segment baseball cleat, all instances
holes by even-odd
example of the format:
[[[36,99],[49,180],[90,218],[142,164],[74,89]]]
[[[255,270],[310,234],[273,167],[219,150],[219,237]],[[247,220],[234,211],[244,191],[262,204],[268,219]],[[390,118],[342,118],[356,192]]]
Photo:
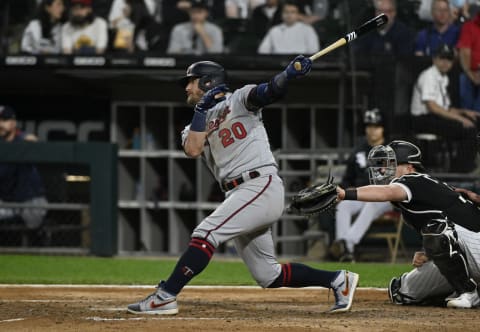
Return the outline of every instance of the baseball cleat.
[[[128,305],[127,310],[129,313],[138,314],[145,314],[168,315],[173,315],[178,313],[178,309],[176,297],[162,289],[163,281],[157,286],[157,290],[153,293],[149,295],[144,299],[136,303]]]
[[[335,303],[333,307],[327,312],[331,313],[337,313],[349,311],[351,308],[354,296],[355,291],[358,284],[359,279],[359,275],[349,271],[343,270],[339,272],[337,277],[331,284],[332,289],[334,293],[335,299]]]
[[[391,280],[388,287],[388,296],[390,300],[391,303],[400,305],[404,303],[401,301],[401,297],[398,293],[401,287],[401,277],[395,277],[391,279]]]
[[[455,298],[450,298],[447,302],[447,307],[454,308],[467,309],[475,307],[480,305],[480,299],[476,288],[474,291],[470,292],[466,292],[460,295],[459,297]]]

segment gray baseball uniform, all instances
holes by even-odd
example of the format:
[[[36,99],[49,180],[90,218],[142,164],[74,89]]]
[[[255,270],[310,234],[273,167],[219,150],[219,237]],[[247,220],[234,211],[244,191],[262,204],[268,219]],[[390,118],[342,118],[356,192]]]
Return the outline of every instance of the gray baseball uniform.
[[[277,176],[277,165],[270,149],[268,137],[261,118],[261,110],[254,112],[248,110],[246,106],[248,94],[256,85],[248,85],[226,95],[226,99],[208,111],[207,122],[209,133],[203,155],[208,166],[221,186],[240,177],[246,182],[226,192],[226,199],[215,211],[201,222],[193,232],[192,237],[204,238],[216,247],[227,240],[234,239],[237,251],[245,262],[253,276],[261,286],[266,287],[281,274],[281,267],[274,256],[274,245],[270,228],[271,224],[279,219],[284,210],[284,189],[282,180]],[[251,179],[251,171],[257,171],[260,175]],[[182,133],[183,139],[188,135],[188,125]]]

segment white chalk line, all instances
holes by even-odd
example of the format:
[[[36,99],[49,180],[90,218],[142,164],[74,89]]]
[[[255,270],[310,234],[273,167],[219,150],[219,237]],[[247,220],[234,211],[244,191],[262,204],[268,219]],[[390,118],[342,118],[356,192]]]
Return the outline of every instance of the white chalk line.
[[[26,319],[24,318],[14,318],[16,319],[12,319],[0,320],[0,323],[6,323],[13,322],[22,321]]]
[[[154,289],[154,285],[105,285],[101,284],[95,285],[73,284],[0,284],[0,288],[69,288],[73,289],[96,288],[113,288],[136,289]],[[185,289],[200,290],[216,289],[220,290],[224,289],[226,290],[233,289],[262,290],[262,288],[258,286],[222,286],[214,285],[190,286],[186,285]],[[290,291],[294,290],[297,291],[302,289],[307,290],[326,290],[327,288],[315,286],[310,287],[300,288],[279,288],[274,291]],[[357,290],[386,292],[388,288],[366,287],[358,287]]]
[[[239,320],[250,320],[247,318],[231,318],[199,317],[176,317],[172,316],[166,317],[152,317],[152,314],[147,317],[143,317],[123,318],[107,318],[95,316],[93,317],[86,317],[85,320],[102,321],[134,321],[149,320],[147,321],[156,320],[177,320],[175,321],[181,320],[185,321],[206,320],[219,320],[223,321],[227,320],[231,321],[234,320],[238,321]]]

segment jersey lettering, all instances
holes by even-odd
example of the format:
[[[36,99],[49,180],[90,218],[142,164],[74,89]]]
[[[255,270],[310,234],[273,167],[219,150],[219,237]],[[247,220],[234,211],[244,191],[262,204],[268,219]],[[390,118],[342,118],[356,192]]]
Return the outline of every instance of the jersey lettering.
[[[245,128],[241,122],[236,122],[232,124],[231,129],[229,128],[224,128],[220,130],[218,135],[221,139],[223,147],[225,148],[235,142],[235,139],[231,136],[233,135],[237,139],[242,139],[246,137],[247,133]]]

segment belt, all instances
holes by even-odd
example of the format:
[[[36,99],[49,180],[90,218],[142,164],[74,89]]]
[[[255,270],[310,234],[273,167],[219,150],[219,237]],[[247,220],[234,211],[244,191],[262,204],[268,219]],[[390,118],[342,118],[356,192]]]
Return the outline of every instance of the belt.
[[[228,191],[233,189],[248,180],[256,178],[260,176],[260,172],[259,172],[255,170],[249,172],[244,175],[246,176],[240,176],[228,182],[223,182],[222,187],[223,191]]]

